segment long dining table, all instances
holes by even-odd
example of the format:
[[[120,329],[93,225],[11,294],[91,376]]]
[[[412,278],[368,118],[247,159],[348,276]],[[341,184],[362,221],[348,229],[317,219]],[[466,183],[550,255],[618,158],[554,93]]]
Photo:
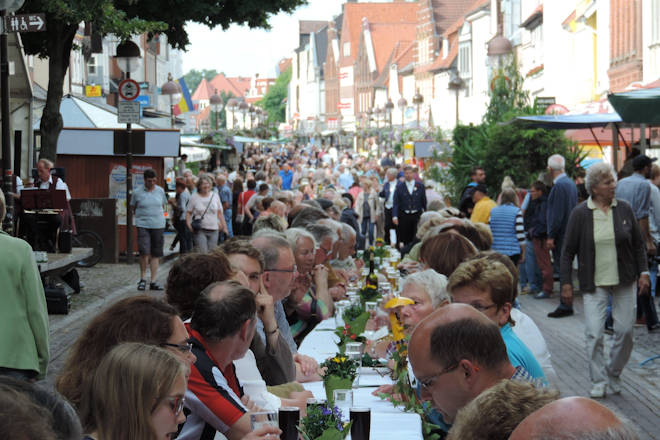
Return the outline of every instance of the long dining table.
[[[372,368],[362,367],[360,374],[358,387],[354,390],[353,407],[371,407],[371,416],[370,439],[375,440],[398,440],[402,439],[411,440],[423,440],[421,417],[417,414],[404,412],[401,408],[394,407],[390,402],[372,394],[377,386],[394,383],[388,374],[382,374]],[[320,363],[337,353],[339,338],[333,333],[336,328],[334,317],[320,322],[305,338],[299,348],[299,353],[312,357]],[[303,387],[312,392],[315,398],[325,399],[325,392],[322,381],[304,383]]]

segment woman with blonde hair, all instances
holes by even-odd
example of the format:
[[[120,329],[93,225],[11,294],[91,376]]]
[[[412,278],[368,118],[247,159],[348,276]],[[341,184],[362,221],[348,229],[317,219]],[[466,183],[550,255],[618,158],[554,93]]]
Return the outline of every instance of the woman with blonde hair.
[[[141,439],[168,440],[177,433],[179,424],[185,421],[183,409],[187,384],[186,379],[186,366],[177,357],[166,350],[155,346],[137,343],[127,343],[116,346],[104,358],[95,373],[91,386],[83,397],[80,410],[81,418],[87,421],[84,428],[88,434],[87,439],[102,440],[127,439]]]

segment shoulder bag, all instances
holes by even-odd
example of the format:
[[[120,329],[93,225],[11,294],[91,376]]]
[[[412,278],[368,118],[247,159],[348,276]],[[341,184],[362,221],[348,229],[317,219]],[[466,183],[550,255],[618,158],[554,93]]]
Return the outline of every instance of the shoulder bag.
[[[200,218],[193,218],[191,222],[191,226],[194,232],[199,232],[202,228],[202,221],[212,202],[215,194],[211,192],[211,196],[205,210]]]

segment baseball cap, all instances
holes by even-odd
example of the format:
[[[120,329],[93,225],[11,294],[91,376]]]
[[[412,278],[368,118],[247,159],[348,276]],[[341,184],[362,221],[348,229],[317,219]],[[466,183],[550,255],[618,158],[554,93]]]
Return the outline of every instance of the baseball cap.
[[[642,155],[637,156],[633,159],[632,164],[633,168],[635,171],[640,170],[656,161],[658,159],[656,158],[650,158],[647,156],[642,154]]]

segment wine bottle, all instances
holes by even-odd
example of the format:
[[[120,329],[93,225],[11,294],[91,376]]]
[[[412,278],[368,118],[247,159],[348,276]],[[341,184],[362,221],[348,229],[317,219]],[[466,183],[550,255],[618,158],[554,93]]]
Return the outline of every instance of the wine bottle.
[[[369,273],[366,282],[366,286],[376,289],[378,288],[378,277],[375,271],[374,253],[370,251],[369,258]]]

